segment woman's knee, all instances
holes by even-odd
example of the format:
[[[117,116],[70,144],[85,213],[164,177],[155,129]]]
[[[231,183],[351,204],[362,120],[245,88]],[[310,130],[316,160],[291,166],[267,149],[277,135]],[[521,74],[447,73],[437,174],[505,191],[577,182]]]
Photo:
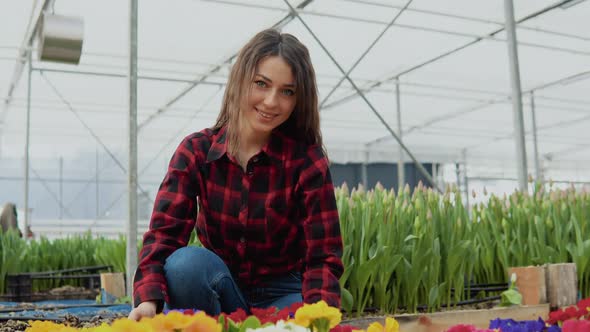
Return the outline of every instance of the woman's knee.
[[[187,247],[179,248],[168,257],[164,266],[165,273],[168,279],[169,278],[181,275],[190,275],[193,279],[197,275],[203,275],[205,278],[209,273],[214,272],[218,273],[223,272],[230,273],[224,262],[214,253],[206,248],[189,246]]]

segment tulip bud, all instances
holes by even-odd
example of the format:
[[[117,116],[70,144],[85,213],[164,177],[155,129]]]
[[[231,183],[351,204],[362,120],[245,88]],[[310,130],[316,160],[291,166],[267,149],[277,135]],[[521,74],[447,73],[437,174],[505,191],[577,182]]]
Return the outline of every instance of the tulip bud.
[[[341,187],[342,192],[345,196],[349,196],[349,190],[348,186],[346,182],[344,182]]]
[[[450,193],[445,193],[443,196],[443,203],[446,204],[450,203]]]
[[[504,218],[503,217],[501,222],[502,226],[504,229],[505,231],[509,226],[508,221]]]
[[[422,223],[419,216],[416,216],[414,222],[414,227],[416,231],[416,234],[420,234],[420,231],[422,227]]]
[[[393,201],[396,197],[396,196],[395,192],[393,188],[392,187],[389,191],[389,196]]]
[[[375,186],[375,189],[379,191],[385,190],[384,189],[384,188],[382,184],[378,181]]]
[[[553,225],[554,227],[553,220],[549,217],[548,217],[545,222],[546,225],[549,231],[553,230]]]
[[[363,185],[364,184],[360,184],[360,182],[357,188],[357,192],[360,194],[364,194],[365,193],[365,189]]]

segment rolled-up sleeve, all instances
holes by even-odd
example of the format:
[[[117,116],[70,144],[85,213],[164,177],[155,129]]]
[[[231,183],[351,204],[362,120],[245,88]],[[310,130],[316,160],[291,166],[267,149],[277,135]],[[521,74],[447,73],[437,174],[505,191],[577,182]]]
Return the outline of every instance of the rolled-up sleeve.
[[[196,205],[196,198],[198,194],[198,177],[196,157],[190,135],[179,145],[170,161],[167,173],[159,188],[153,210],[148,231],[144,234],[143,245],[140,254],[139,262],[134,279],[134,304],[137,305],[142,302],[148,301],[156,301],[161,303],[168,299],[166,281],[164,273],[164,265],[167,257],[177,249],[186,246],[195,225]]]
[[[323,299],[331,306],[340,307],[340,290],[339,279],[343,272],[343,265],[341,260],[342,252],[342,241],[338,213],[333,185],[328,165],[328,161],[320,146],[313,146],[307,151],[308,159],[300,175],[299,184],[303,199],[303,222],[305,250],[302,292],[304,302],[313,303]]]

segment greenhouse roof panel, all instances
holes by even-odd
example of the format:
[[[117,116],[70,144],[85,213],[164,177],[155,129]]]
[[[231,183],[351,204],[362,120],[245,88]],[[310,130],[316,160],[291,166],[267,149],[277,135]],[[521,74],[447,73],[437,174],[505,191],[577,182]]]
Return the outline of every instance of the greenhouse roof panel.
[[[316,70],[321,102],[344,76],[338,66],[346,72],[363,56],[350,77],[394,132],[398,133],[395,78],[399,76],[402,135],[410,150],[425,160],[460,160],[463,150],[475,160],[506,158],[506,163],[514,163],[515,143],[511,137],[514,130],[511,83],[502,2],[413,0],[406,9],[407,0],[330,0],[290,1],[298,10],[303,23],[297,18],[286,18],[290,10],[284,2],[271,0],[242,1],[238,0],[180,0],[169,3],[145,0],[139,6],[139,102],[138,113],[140,154],[160,154],[164,160],[184,135],[212,125],[216,121],[232,60],[241,46],[257,31],[281,22],[283,31],[293,33],[308,46]],[[102,142],[117,155],[125,155],[127,104],[128,3],[117,0],[94,1],[56,0],[52,12],[83,17],[85,28],[83,52],[79,66],[37,61],[37,49],[33,53],[33,67],[37,69],[32,74],[31,150],[39,156],[75,156],[95,150]],[[514,0],[516,19],[520,21],[517,31],[527,148],[530,160],[532,136],[530,91],[534,90],[540,154],[555,153],[553,164],[557,165],[559,148],[581,149],[581,153],[569,152],[567,158],[589,159],[590,151],[578,142],[586,141],[590,100],[590,36],[586,24],[590,13],[590,0],[563,9],[557,0]],[[344,81],[325,103],[321,113],[323,134],[329,151],[338,151],[333,160],[363,160],[366,150],[372,151],[374,160],[395,160],[398,148],[393,137],[348,81]],[[17,61],[18,49],[23,44],[30,16],[34,22],[44,1],[7,0],[1,6],[0,37],[0,94],[6,99]],[[24,149],[25,113],[27,106],[27,70],[21,76],[7,112],[1,111],[6,123],[1,130],[0,157],[22,158]],[[334,64],[315,37],[324,45],[339,65]]]

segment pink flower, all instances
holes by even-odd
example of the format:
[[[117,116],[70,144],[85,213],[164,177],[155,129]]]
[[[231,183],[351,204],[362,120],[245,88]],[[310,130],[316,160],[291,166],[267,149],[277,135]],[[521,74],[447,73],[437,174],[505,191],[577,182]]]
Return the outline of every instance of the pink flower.
[[[460,325],[457,325],[453,326],[446,331],[448,332],[475,332],[476,330],[476,328],[472,325],[458,324]]]
[[[358,328],[348,325],[337,325],[337,326],[331,329],[330,328],[330,332],[352,332]]]
[[[568,320],[564,322],[562,329],[563,332],[590,332],[590,321],[584,320]]]
[[[479,329],[472,325],[459,324],[451,327],[445,332],[497,332],[497,330],[491,329]]]

